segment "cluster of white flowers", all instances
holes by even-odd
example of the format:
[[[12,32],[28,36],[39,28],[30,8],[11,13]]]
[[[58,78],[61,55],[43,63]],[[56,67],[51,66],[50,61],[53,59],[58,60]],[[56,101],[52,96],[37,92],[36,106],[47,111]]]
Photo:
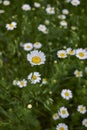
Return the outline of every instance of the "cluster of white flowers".
[[[46,26],[42,24],[41,23],[38,27],[38,30],[44,33],[45,34],[49,33],[48,32],[48,30]]]
[[[68,48],[65,50],[61,50],[57,51],[57,54],[58,58],[65,58],[69,55],[74,55],[78,58],[82,60],[83,60],[87,59],[87,50],[86,49],[78,48],[80,49],[75,49],[73,50],[72,48]]]

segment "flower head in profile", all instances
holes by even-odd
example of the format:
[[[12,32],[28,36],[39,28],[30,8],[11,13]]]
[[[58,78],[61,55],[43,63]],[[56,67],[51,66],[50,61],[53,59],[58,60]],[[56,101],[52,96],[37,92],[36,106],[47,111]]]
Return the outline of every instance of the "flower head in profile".
[[[17,82],[17,85],[21,88],[26,87],[27,86],[27,82],[24,78],[23,80]]]
[[[77,110],[79,112],[82,114],[85,114],[87,110],[86,111],[86,106],[80,105],[78,105]]]
[[[66,19],[66,15],[62,14],[57,16],[59,17],[58,18],[62,20]]]
[[[64,89],[61,91],[61,95],[64,99],[68,100],[72,98],[73,97],[72,92],[72,91],[68,89]]]
[[[33,49],[33,44],[31,43],[25,43],[23,46],[23,47],[25,51],[29,51]]]
[[[59,116],[62,118],[67,118],[69,115],[68,111],[66,107],[61,107],[58,112]]]
[[[45,64],[46,58],[45,54],[43,52],[36,50],[32,51],[31,50],[30,54],[27,54],[27,59],[33,67],[33,65],[38,65]]]
[[[66,51],[68,55],[75,55],[75,50],[74,50],[71,48],[67,48]]]
[[[31,6],[28,4],[23,4],[21,8],[22,8],[22,10],[26,11],[30,11],[31,10]]]
[[[76,57],[83,60],[87,59],[87,51],[85,49],[79,48],[80,49],[76,49]]]
[[[41,76],[39,72],[32,72],[34,73],[30,73],[28,76],[28,80],[31,81],[31,84],[35,84],[40,82],[41,80]]]
[[[86,127],[87,127],[87,118],[85,118],[84,120],[83,118],[82,125]]]
[[[45,78],[42,79],[42,84],[47,84],[47,79]]]
[[[49,33],[48,32],[47,27],[45,25],[41,24],[38,26],[38,30],[44,33],[45,34]]]
[[[43,45],[39,42],[35,42],[33,45],[35,49],[40,49],[42,46]]]
[[[74,74],[77,78],[79,77],[83,77],[83,72],[78,70],[76,70],[75,69]]]
[[[47,14],[55,14],[55,8],[50,6],[49,4],[46,9]]]
[[[60,123],[56,126],[56,130],[68,130],[68,126],[64,123]]]
[[[74,6],[78,6],[80,4],[80,0],[71,0],[71,4]]]
[[[11,22],[10,24],[6,24],[7,31],[8,30],[14,30],[16,28],[17,24],[16,22]]]
[[[66,58],[67,56],[67,54],[65,50],[61,50],[57,51],[57,54],[58,58]]]

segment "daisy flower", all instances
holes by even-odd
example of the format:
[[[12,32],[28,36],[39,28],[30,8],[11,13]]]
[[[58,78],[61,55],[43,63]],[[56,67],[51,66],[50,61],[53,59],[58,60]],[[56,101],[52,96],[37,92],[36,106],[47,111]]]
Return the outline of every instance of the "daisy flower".
[[[34,48],[38,49],[42,47],[42,44],[39,42],[35,42],[33,46],[34,46]]]
[[[4,0],[3,3],[4,6],[6,6],[10,5],[10,1],[6,0]]]
[[[67,56],[67,54],[65,50],[61,50],[57,51],[57,54],[58,58],[66,58]]]
[[[10,24],[6,24],[7,31],[8,30],[14,30],[16,28],[17,24],[16,22],[11,22]]]
[[[33,44],[31,43],[25,43],[23,46],[23,47],[25,51],[29,51],[33,49]]]
[[[38,65],[45,64],[46,58],[45,54],[43,52],[36,50],[32,51],[31,50],[30,54],[27,54],[27,59],[30,63],[32,65]]]
[[[42,84],[47,84],[47,79],[45,78],[42,79]]]
[[[68,111],[66,107],[61,107],[58,112],[59,116],[62,118],[67,118],[69,115]]]
[[[71,0],[71,4],[74,6],[78,6],[80,3],[80,1],[78,0]]]
[[[82,114],[85,114],[86,112],[86,106],[80,105],[78,105],[77,110],[79,112]]]
[[[41,80],[41,76],[39,72],[33,72],[35,73],[30,73],[28,76],[28,80],[32,81],[31,82],[31,84],[35,84],[40,82]]]
[[[75,70],[74,73],[75,76],[78,77],[83,77],[83,72],[78,70]]]
[[[60,123],[56,126],[56,130],[68,130],[68,126],[64,123]]]
[[[86,127],[87,127],[87,118],[86,118],[82,121],[82,125]]]
[[[64,99],[68,100],[72,98],[73,96],[72,95],[72,91],[68,89],[63,89],[61,93],[61,95]]]
[[[76,57],[80,59],[84,59],[82,60],[87,59],[87,51],[84,49],[80,48],[76,50]]]
[[[66,19],[66,16],[63,14],[59,15],[58,18],[62,20]]]
[[[55,8],[50,6],[49,4],[46,9],[47,14],[55,14]]]
[[[64,15],[68,15],[69,13],[70,12],[66,9],[63,9],[62,12]]]
[[[47,27],[45,25],[41,24],[38,26],[38,30],[44,33],[45,34],[49,33],[48,32]]]
[[[67,27],[67,22],[64,20],[60,22],[60,25],[64,27]]]
[[[72,50],[72,48],[67,48],[66,51],[68,55],[75,55],[75,50]]]
[[[58,113],[54,113],[52,116],[53,120],[58,120],[59,118]]]
[[[22,8],[22,10],[26,11],[30,11],[31,10],[31,6],[28,4],[23,4],[21,8]]]
[[[24,78],[23,80],[17,82],[17,85],[21,88],[26,87],[27,86],[27,82]]]
[[[40,3],[36,2],[34,2],[34,7],[39,8],[41,6]]]
[[[6,13],[5,12],[5,10],[0,10],[0,14]]]

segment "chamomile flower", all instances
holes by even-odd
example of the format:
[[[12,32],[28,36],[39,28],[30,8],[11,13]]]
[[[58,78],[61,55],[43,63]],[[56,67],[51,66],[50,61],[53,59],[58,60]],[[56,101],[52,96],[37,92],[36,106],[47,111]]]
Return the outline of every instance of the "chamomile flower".
[[[16,28],[17,24],[16,22],[11,22],[10,24],[6,24],[7,31],[8,30],[14,30]]]
[[[67,27],[67,22],[64,20],[63,19],[60,23],[61,26],[66,27]]]
[[[48,32],[47,27],[45,25],[41,24],[38,26],[38,30],[44,33],[45,34],[49,33]]]
[[[39,8],[41,6],[40,3],[36,2],[34,2],[34,7]]]
[[[83,72],[78,70],[75,70],[74,73],[75,76],[78,77],[83,77]]]
[[[22,8],[22,10],[26,11],[30,11],[31,10],[31,6],[28,4],[23,4],[21,8]]]
[[[41,80],[41,76],[39,72],[32,72],[34,73],[30,73],[28,76],[28,80],[32,81],[31,82],[31,84],[35,84],[40,82]]]
[[[73,97],[72,92],[72,91],[68,89],[64,89],[61,91],[61,95],[64,99],[68,100],[72,98]]]
[[[34,48],[39,49],[43,46],[42,45],[40,42],[36,42],[33,44]]]
[[[38,65],[45,64],[46,58],[45,54],[43,52],[36,50],[32,51],[31,50],[30,54],[27,54],[27,59],[30,63],[32,65]]]
[[[68,15],[69,13],[70,12],[66,9],[63,9],[62,12],[64,15]]]
[[[65,50],[61,50],[57,51],[57,54],[58,58],[66,58],[67,56],[67,54]]]
[[[42,79],[42,84],[47,84],[47,79],[45,78]]]
[[[86,127],[87,127],[87,118],[86,118],[82,121],[82,125]]]
[[[85,114],[87,110],[86,111],[86,106],[80,105],[78,105],[77,110],[79,112],[82,114]]]
[[[86,59],[87,59],[87,51],[85,49],[79,48],[80,49],[76,49],[76,57],[83,60]]]
[[[62,20],[66,19],[66,16],[63,14],[59,15],[58,18]]]
[[[55,8],[50,6],[49,4],[46,9],[47,14],[55,14]]]
[[[0,14],[6,13],[5,12],[5,10],[0,10]]]
[[[58,120],[59,118],[59,117],[58,113],[54,113],[52,116],[53,120]]]
[[[10,5],[10,1],[8,0],[4,0],[3,3],[4,6],[6,6]]]
[[[17,85],[18,80],[17,82],[17,80],[13,80],[13,85]]]
[[[66,107],[61,107],[58,112],[59,116],[62,118],[67,118],[69,115],[68,111]]]
[[[27,107],[29,109],[33,108],[32,107],[32,104],[28,104]]]
[[[29,51],[33,49],[33,44],[31,43],[25,43],[23,46],[23,47],[25,51]]]
[[[64,123],[60,123],[56,126],[56,130],[68,130],[68,126]]]
[[[67,48],[66,51],[68,55],[75,55],[75,50],[74,50],[71,48]]]
[[[71,0],[71,4],[74,6],[78,6],[80,3],[80,1],[78,0]]]
[[[23,80],[17,82],[17,85],[21,88],[26,87],[27,86],[27,82],[24,78]]]

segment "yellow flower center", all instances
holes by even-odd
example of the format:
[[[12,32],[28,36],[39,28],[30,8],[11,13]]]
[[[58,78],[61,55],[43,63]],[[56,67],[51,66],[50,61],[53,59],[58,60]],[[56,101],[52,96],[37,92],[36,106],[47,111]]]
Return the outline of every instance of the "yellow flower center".
[[[79,76],[81,75],[80,71],[78,71],[76,75]]]
[[[41,62],[41,58],[37,56],[33,56],[35,57],[32,57],[32,62],[36,64],[40,63]]]
[[[21,86],[24,86],[24,82],[22,80],[20,83]]]
[[[58,130],[64,130],[64,127],[60,127],[60,129]]]
[[[71,50],[69,52],[70,55],[74,54],[74,52],[75,51]]]
[[[39,45],[39,42],[34,43],[37,45]]]
[[[80,111],[84,111],[85,110],[83,106],[82,108],[81,106]]]
[[[62,114],[66,114],[66,111],[64,110],[62,110]]]
[[[67,96],[68,98],[69,94],[68,92],[67,92],[65,92],[65,96]]]
[[[72,2],[76,5],[77,5],[77,2]]]
[[[85,123],[87,126],[87,121]]]
[[[36,74],[35,76],[34,74],[32,77],[33,80],[36,80],[37,78]]]
[[[65,55],[65,53],[60,53],[60,55],[59,53],[60,57],[64,57]]]
[[[81,52],[78,54],[80,57],[84,57],[84,54],[85,53]]]
[[[31,47],[28,45],[25,47],[29,49]]]
[[[11,28],[15,26],[11,23],[11,24],[8,25],[11,27]]]

